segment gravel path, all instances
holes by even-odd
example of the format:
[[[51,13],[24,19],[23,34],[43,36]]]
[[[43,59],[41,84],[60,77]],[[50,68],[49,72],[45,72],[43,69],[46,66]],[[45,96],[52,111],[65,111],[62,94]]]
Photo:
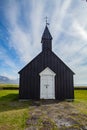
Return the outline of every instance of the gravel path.
[[[42,102],[34,102],[34,105],[29,107],[29,117],[26,122],[26,129],[24,130],[87,130],[87,115],[82,114],[76,109],[72,103],[68,102],[54,102],[50,101],[44,102],[44,101]]]

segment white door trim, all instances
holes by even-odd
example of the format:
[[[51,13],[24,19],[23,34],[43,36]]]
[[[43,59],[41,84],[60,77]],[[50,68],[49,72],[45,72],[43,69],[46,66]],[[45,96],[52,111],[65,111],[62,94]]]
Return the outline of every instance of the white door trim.
[[[48,67],[46,68],[39,74],[40,76],[40,99],[55,99],[55,76],[56,74]]]

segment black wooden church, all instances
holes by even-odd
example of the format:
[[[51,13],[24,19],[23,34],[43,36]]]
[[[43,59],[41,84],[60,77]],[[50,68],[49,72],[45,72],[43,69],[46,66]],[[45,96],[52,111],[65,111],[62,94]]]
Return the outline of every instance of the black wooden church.
[[[42,45],[42,49],[41,53],[40,53],[29,63],[22,69],[19,72],[20,77],[19,86],[19,98],[22,99],[36,99],[34,100],[43,99],[55,99],[59,100],[70,99],[74,99],[74,94],[73,77],[74,73],[73,72],[62,60],[58,57],[57,56],[52,50],[52,37],[47,26],[47,24],[44,31],[41,41]]]

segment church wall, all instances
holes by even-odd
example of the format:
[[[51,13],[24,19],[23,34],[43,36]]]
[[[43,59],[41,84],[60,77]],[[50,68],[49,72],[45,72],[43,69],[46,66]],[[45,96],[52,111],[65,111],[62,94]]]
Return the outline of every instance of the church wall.
[[[61,100],[69,98],[73,98],[74,89],[73,86],[73,74],[63,62],[61,62],[61,60],[56,57],[52,52],[53,51],[47,50],[45,51],[44,51],[29,64],[20,74],[21,79],[20,82],[21,89],[20,90],[20,98],[26,98],[24,97],[31,99],[39,99],[40,97],[40,78],[39,73],[47,67],[48,67],[56,73],[55,80],[55,95],[56,99]]]

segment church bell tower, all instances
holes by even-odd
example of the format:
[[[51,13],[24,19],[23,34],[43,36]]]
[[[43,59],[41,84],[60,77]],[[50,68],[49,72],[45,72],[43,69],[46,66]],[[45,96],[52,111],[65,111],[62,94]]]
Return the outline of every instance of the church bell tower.
[[[52,50],[52,37],[47,26],[47,23],[45,29],[46,30],[44,30],[41,41],[42,45],[42,51],[44,51],[48,49]]]

